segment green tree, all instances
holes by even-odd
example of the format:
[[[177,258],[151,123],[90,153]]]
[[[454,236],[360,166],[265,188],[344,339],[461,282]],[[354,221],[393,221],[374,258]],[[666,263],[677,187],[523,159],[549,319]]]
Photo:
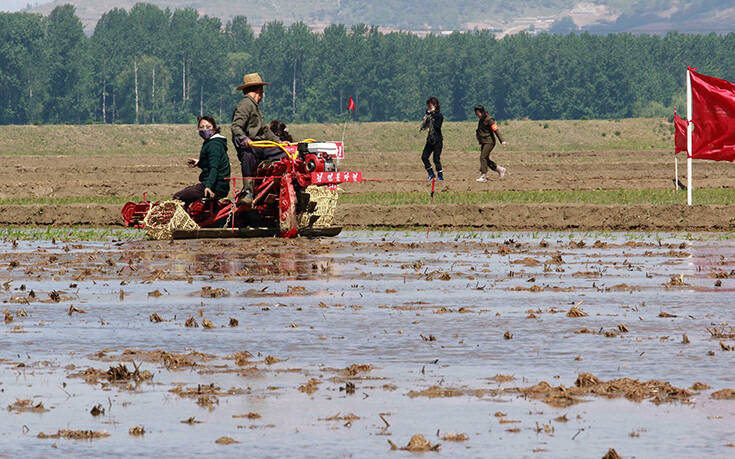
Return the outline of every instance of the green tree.
[[[57,123],[62,122],[80,123],[86,121],[90,118],[92,100],[89,89],[89,81],[90,73],[88,40],[83,31],[82,23],[75,14],[73,5],[63,5],[55,8],[50,14],[47,20],[48,25],[46,38],[47,52],[47,67],[49,75],[49,95],[44,108],[46,121]]]

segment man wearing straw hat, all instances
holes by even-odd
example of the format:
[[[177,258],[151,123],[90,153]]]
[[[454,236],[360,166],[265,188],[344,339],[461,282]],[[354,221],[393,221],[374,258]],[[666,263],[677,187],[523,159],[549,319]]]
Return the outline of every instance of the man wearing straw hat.
[[[233,113],[231,129],[233,142],[240,160],[243,177],[253,177],[256,171],[257,164],[261,161],[279,159],[285,155],[284,151],[277,147],[260,147],[250,144],[256,141],[267,141],[280,142],[279,138],[271,131],[260,110],[259,106],[264,94],[263,87],[270,84],[263,81],[258,73],[244,74],[243,84],[236,89],[243,92],[244,97],[239,103]],[[247,205],[252,203],[253,195],[253,180],[245,180],[244,189],[238,200],[238,204]]]

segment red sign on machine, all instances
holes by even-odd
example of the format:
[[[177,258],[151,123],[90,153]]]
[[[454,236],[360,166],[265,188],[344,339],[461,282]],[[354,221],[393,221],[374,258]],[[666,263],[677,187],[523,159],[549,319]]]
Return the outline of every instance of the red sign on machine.
[[[346,183],[358,183],[362,182],[362,172],[351,172],[347,171],[345,172],[311,172],[311,183],[315,185]]]

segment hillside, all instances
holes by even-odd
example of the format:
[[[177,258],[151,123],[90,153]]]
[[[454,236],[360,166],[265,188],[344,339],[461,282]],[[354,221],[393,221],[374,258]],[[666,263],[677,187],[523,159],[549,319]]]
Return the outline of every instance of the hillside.
[[[566,32],[578,29],[602,33],[627,31],[641,33],[661,33],[671,30],[700,33],[735,31],[735,8],[729,0],[597,0],[582,2],[578,0],[525,0],[510,3],[497,0],[458,0],[451,2],[436,0],[385,0],[378,2],[362,0],[314,0],[307,2],[296,0],[206,0],[148,0],[162,8],[195,8],[202,14],[218,17],[226,21],[237,15],[245,15],[257,30],[266,22],[278,20],[288,23],[303,21],[318,30],[331,23],[355,24],[363,23],[381,26],[387,30],[396,29],[419,32],[482,29],[491,29],[502,35],[524,31],[545,31]],[[74,4],[88,34],[92,31],[97,21],[103,13],[116,7],[131,8],[138,0],[56,0],[34,7],[30,11],[48,14],[54,7],[64,4]]]

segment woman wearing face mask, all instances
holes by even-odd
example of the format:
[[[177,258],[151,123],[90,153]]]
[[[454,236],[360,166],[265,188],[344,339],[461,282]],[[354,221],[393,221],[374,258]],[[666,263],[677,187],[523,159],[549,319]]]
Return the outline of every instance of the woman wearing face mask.
[[[209,198],[219,199],[227,196],[229,192],[229,181],[225,179],[230,176],[230,169],[229,158],[227,154],[227,142],[225,137],[220,134],[220,130],[212,116],[206,115],[199,118],[198,124],[199,134],[204,140],[199,158],[192,158],[187,161],[188,167],[197,167],[201,169],[199,183],[185,188],[173,195],[174,199],[184,202],[186,206],[198,200]]]

